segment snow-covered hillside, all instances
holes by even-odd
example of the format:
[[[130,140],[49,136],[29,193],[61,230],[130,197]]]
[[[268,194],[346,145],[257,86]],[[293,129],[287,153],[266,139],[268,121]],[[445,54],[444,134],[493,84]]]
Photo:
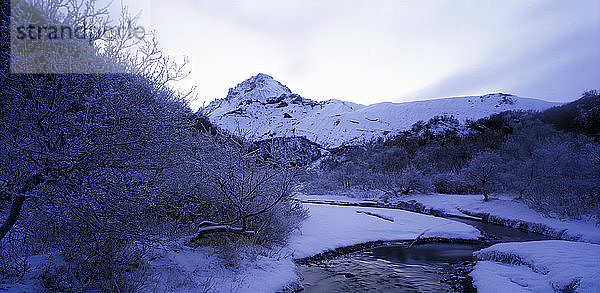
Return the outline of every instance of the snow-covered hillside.
[[[333,147],[365,141],[378,137],[392,135],[409,128],[416,122],[420,120],[426,121],[437,115],[451,115],[460,120],[475,119],[508,110],[543,110],[558,104],[536,99],[518,97],[513,95],[498,93],[481,96],[458,97],[401,103],[386,102],[369,105],[363,105],[334,99],[319,102],[304,98],[294,93],[286,86],[275,80],[271,76],[261,73],[239,84],[230,90],[226,98],[213,101],[205,110],[212,122],[225,129],[254,140],[260,140],[275,137],[303,136],[326,147]]]

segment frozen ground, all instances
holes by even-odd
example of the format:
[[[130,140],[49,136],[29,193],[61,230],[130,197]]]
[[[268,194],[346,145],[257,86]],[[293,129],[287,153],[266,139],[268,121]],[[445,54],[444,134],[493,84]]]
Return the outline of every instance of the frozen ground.
[[[509,197],[498,196],[487,202],[482,201],[482,195],[457,195],[431,194],[429,195],[416,195],[404,196],[397,200],[407,202],[413,200],[427,207],[443,211],[450,215],[465,216],[480,214],[487,214],[491,222],[517,228],[526,228],[531,231],[536,232],[563,239],[595,243],[600,243],[600,228],[593,219],[571,220],[547,217],[524,204]],[[355,203],[370,201],[379,201],[377,197],[364,199],[335,195],[309,195],[300,194],[296,196],[303,200],[328,200]]]
[[[143,265],[132,273],[132,278],[142,280],[142,275],[147,277],[140,292],[246,292],[250,293],[261,292],[278,292],[284,289],[290,289],[289,293],[301,286],[301,278],[295,264],[288,251],[251,248],[240,248],[236,250],[224,251],[208,247],[202,247],[195,249],[176,243],[159,245],[151,255],[149,263]],[[48,270],[53,271],[55,267],[68,265],[61,258],[48,254],[29,256],[28,261],[30,268],[23,278],[0,279],[0,292],[44,292],[42,285],[44,271]]]
[[[288,247],[265,251],[255,258],[245,257],[239,252],[228,252],[237,255],[238,261],[232,262],[222,258],[223,253],[211,248],[190,249],[184,246],[161,251],[155,261],[150,265],[153,277],[162,286],[153,289],[163,292],[180,292],[200,288],[207,292],[274,292],[286,287],[293,288],[301,282],[293,259],[308,257],[333,249],[378,240],[411,240],[417,238],[445,238],[476,239],[482,235],[478,230],[466,224],[446,219],[399,210],[353,207],[345,207],[305,204],[309,211],[311,217],[304,222],[300,231],[296,231],[292,236]],[[257,255],[256,251],[247,255]]]
[[[417,238],[449,238],[474,240],[481,236],[480,231],[470,225],[442,218],[399,210],[376,208],[354,207],[345,207],[326,205],[304,204],[309,209],[310,217],[303,224],[301,230],[296,232],[292,237],[289,245],[294,258],[303,258],[312,256],[335,248],[379,240],[409,240]]]
[[[276,292],[287,287],[291,289],[301,286],[299,273],[295,264],[289,254],[281,250],[275,250],[269,251],[265,249],[263,252],[238,250],[226,252],[207,247],[201,247],[197,249],[181,246],[181,249],[168,249],[158,251],[156,258],[150,265],[151,283],[157,286],[149,289],[154,292],[270,292]],[[233,255],[234,260],[224,258],[225,254]]]
[[[54,256],[50,254],[41,254],[28,257],[26,263],[22,263],[31,268],[20,278],[9,277],[5,279],[6,276],[0,275],[0,292],[41,292],[42,281],[40,280],[40,276],[43,272],[45,266],[63,265],[64,261],[59,257]]]
[[[502,243],[483,249],[474,253],[479,260],[474,269],[470,274],[473,278],[473,283],[480,293],[494,292],[600,292],[600,245],[595,244],[557,240]]]

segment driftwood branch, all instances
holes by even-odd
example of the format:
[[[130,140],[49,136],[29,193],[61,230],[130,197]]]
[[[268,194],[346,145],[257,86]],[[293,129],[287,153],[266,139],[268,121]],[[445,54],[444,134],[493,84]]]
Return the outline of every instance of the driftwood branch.
[[[189,246],[197,246],[197,242],[201,239],[208,235],[216,233],[230,233],[246,237],[250,237],[255,235],[255,231],[248,231],[241,228],[233,227],[229,225],[221,225],[215,222],[209,221],[205,221],[200,223],[200,227],[195,235],[191,237],[187,240],[185,244]]]

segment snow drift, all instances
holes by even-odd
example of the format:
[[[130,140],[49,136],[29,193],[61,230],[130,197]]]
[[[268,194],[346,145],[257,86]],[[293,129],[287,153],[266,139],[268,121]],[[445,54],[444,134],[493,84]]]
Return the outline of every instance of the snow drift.
[[[570,292],[600,292],[600,245],[595,244],[557,240],[502,243],[474,252],[474,256],[480,260],[471,274],[474,286],[481,292],[520,292],[549,292],[553,291]]]

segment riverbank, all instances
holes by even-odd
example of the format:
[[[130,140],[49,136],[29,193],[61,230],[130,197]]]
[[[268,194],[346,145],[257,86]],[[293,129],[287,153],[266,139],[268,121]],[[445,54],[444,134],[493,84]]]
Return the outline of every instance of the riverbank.
[[[479,292],[498,292],[500,287],[505,292],[578,292],[585,293],[600,292],[600,265],[600,245],[587,243],[559,240],[544,240],[539,241],[500,243],[475,252],[474,256],[479,260],[470,275],[473,279],[473,283]]]
[[[330,205],[307,203],[303,204],[309,211],[310,217],[291,237],[288,247],[279,249],[277,256],[269,255],[256,260],[248,260],[238,267],[229,267],[218,260],[183,266],[189,275],[199,280],[231,284],[231,291],[244,292],[292,292],[302,289],[302,277],[296,265],[326,262],[360,251],[365,251],[378,247],[393,245],[402,245],[406,247],[414,243],[440,242],[445,243],[475,243],[484,239],[478,230],[469,225],[431,215],[442,216],[500,224],[510,227],[529,231],[542,232],[553,237],[571,235],[576,229],[569,230],[563,227],[543,228],[549,221],[516,224],[525,218],[531,221],[531,216],[500,221],[505,218],[493,213],[507,213],[506,200],[496,199],[485,203],[477,196],[451,198],[432,195],[404,198],[400,201],[386,202],[372,199],[367,200],[337,196],[299,197],[304,201],[328,203]],[[521,272],[532,278],[537,276],[519,266],[504,265],[488,260],[479,260],[471,276],[481,292],[490,292],[483,284],[487,282],[502,282],[502,276],[491,274],[490,266],[502,266],[504,272],[519,277]],[[198,267],[204,267],[207,273],[212,268],[221,267],[220,276],[202,276]],[[179,261],[189,262],[190,257],[185,255],[174,258]],[[592,233],[578,239],[594,239]],[[470,269],[459,275],[462,279],[469,274]],[[548,286],[550,281],[530,285]],[[506,208],[492,209],[502,204]],[[335,277],[343,279],[348,277],[339,275]],[[405,211],[407,208],[416,212]]]
[[[421,213],[444,217],[454,217],[468,219],[473,219],[528,231],[543,234],[554,238],[575,241],[594,243],[600,243],[600,228],[594,219],[571,220],[548,217],[530,208],[522,202],[516,201],[509,197],[499,196],[492,197],[490,201],[484,202],[481,195],[447,195],[441,194],[419,195],[411,195],[385,201],[380,197],[360,198],[338,195],[314,195],[296,194],[297,198],[308,203],[327,203],[339,205],[350,205],[399,209],[408,210]]]
[[[488,239],[474,226],[481,225],[499,226],[484,223],[501,217],[491,213],[485,217],[480,215],[495,206],[504,203],[499,199],[484,203],[476,195],[454,201],[433,196],[410,197],[394,202],[385,202],[374,199],[367,200],[337,196],[299,196],[302,201],[321,202],[326,204],[303,203],[311,216],[292,234],[287,247],[266,249],[258,253],[251,253],[246,256],[234,251],[218,251],[210,247],[190,248],[178,243],[157,250],[145,269],[150,277],[158,287],[149,289],[165,292],[203,291],[208,292],[294,292],[302,289],[302,277],[297,265],[330,260],[359,251],[365,251],[391,245],[407,247],[422,243],[485,243]],[[491,265],[482,259],[475,267],[473,278],[478,285],[486,283],[485,278],[499,277],[484,273]],[[41,270],[26,276],[31,282],[24,284],[39,288]],[[470,225],[453,220],[433,216],[430,214],[457,218],[468,223],[478,220],[477,224]],[[518,274],[522,268],[518,267],[513,270],[505,264],[504,271]],[[17,285],[12,287],[0,286],[0,290],[27,288]],[[464,278],[469,271],[465,271],[457,277]],[[236,255],[235,262],[226,256]],[[51,261],[43,257],[42,265]],[[561,228],[565,230],[561,235],[569,235],[566,228]],[[581,239],[591,239],[592,233]],[[523,224],[516,227],[525,230]],[[417,212],[405,211],[411,208]]]
[[[309,257],[325,252],[334,250],[338,248],[376,241],[412,241],[416,239],[426,239],[430,238],[449,239],[477,240],[482,238],[480,231],[469,225],[448,219],[406,211],[382,208],[323,205],[304,203],[311,217],[302,223],[302,228],[291,235],[288,247],[292,252],[293,258],[298,259]]]

